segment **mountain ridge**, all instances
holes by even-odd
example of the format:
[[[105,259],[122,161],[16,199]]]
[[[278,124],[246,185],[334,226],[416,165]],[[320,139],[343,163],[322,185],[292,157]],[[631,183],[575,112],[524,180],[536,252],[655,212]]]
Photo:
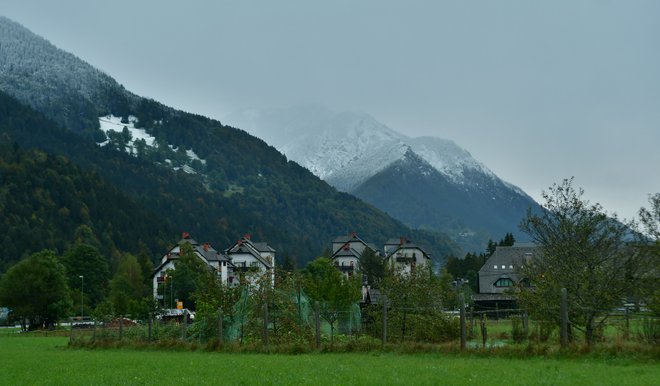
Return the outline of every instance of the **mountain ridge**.
[[[469,152],[450,140],[428,136],[412,138],[397,132],[367,114],[346,112],[336,113],[322,107],[301,106],[287,109],[258,111],[259,110],[237,111],[225,119],[235,122],[273,145],[285,154],[340,190],[355,194],[410,226],[447,232],[469,250],[477,250],[489,239],[496,239],[511,231],[521,240],[524,236],[517,231],[519,222],[525,214],[528,207],[538,208],[538,204],[521,189],[510,183],[502,180],[486,166],[473,158]],[[397,196],[391,189],[389,198],[375,188],[383,189],[384,179],[390,184],[400,183],[396,176],[407,164],[411,168],[413,163],[404,161],[416,160],[415,168],[419,168],[422,161],[436,172],[427,171],[427,177],[433,179],[433,185],[417,180],[428,191],[436,192],[437,196],[431,196],[420,190],[399,189]],[[482,216],[475,214],[473,208],[482,208]],[[434,208],[435,213],[429,212],[429,208]],[[410,213],[418,213],[412,218]],[[438,204],[437,200],[447,202]]]
[[[336,236],[356,231],[363,237],[379,243],[388,237],[408,236],[431,250],[441,263],[443,255],[456,254],[460,249],[446,236],[440,233],[412,229],[365,202],[336,190],[293,161],[289,160],[270,145],[244,131],[203,116],[179,111],[153,100],[135,96],[116,83],[109,83],[111,90],[105,90],[102,82],[95,84],[95,76],[85,88],[92,88],[101,94],[98,101],[86,99],[81,90],[68,84],[71,74],[52,76],[56,69],[88,65],[72,56],[55,55],[56,61],[43,61],[43,81],[69,91],[58,94],[39,82],[16,83],[16,79],[30,76],[41,56],[48,57],[56,48],[18,24],[0,18],[0,29],[20,29],[24,40],[13,40],[13,54],[21,53],[21,45],[38,47],[29,51],[30,58],[12,58],[13,68],[5,66],[0,74],[0,84],[10,97],[2,102],[12,107],[17,103],[28,105],[48,118],[29,121],[38,114],[17,108],[8,108],[9,114],[0,118],[3,129],[0,140],[27,148],[36,147],[52,153],[66,156],[86,170],[95,171],[137,202],[170,222],[174,228],[189,231],[199,239],[225,245],[248,232],[276,247],[279,257],[288,254],[303,263],[320,255],[324,247]],[[29,104],[29,96],[43,92],[48,95],[47,103]],[[100,118],[117,127],[126,126],[122,132],[102,128]],[[7,39],[0,37],[0,50],[5,51]],[[146,137],[154,146],[137,146]],[[85,109],[75,114],[68,114],[80,106],[82,99]],[[70,119],[75,119],[75,128],[65,126]],[[138,130],[142,139],[130,139]],[[190,174],[186,166],[199,172]]]

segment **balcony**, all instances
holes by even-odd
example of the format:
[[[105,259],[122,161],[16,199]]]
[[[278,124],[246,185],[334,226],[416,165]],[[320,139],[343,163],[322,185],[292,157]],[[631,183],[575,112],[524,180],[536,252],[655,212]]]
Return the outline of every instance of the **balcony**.
[[[355,268],[353,265],[339,265],[341,266],[337,266],[341,272],[353,272]]]
[[[398,255],[396,257],[396,262],[409,263],[415,262],[416,260],[416,258],[411,256],[410,257],[406,256]]]

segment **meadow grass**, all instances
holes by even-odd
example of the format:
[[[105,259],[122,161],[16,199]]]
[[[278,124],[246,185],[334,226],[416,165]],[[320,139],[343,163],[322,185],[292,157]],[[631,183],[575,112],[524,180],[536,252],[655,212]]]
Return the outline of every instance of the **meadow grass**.
[[[472,355],[371,353],[318,353],[295,355],[168,351],[123,349],[93,350],[67,348],[67,337],[14,337],[2,336],[0,340],[0,361],[3,369],[1,383],[10,385],[31,384],[172,384],[180,385],[196,384],[357,384],[361,385],[382,384],[464,384],[487,385],[501,384],[528,385],[609,385],[655,385],[660,381],[660,368],[655,361],[640,362],[627,358],[597,359],[592,358],[550,359],[536,356],[526,359],[476,356]]]

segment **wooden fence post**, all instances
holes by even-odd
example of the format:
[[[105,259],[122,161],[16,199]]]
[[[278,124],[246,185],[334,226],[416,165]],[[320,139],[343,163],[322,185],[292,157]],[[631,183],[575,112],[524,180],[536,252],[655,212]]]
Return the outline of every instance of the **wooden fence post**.
[[[482,340],[482,344],[484,348],[486,347],[487,337],[487,331],[485,314],[483,314],[481,320],[481,325],[480,323],[481,328]]]
[[[382,343],[383,349],[387,343],[387,332],[388,314],[387,316],[388,308],[388,300],[386,295],[381,295],[382,303]]]
[[[624,335],[625,339],[628,339],[629,338],[630,330],[630,323],[629,308],[626,304],[625,309],[625,330]]]
[[[561,288],[561,303],[560,310],[561,316],[560,314],[561,324],[561,348],[567,347],[568,343],[568,311],[567,296],[567,292],[566,288]]]
[[[186,312],[182,312],[181,334],[181,340],[185,341],[186,337],[187,323],[187,315],[184,313]]]
[[[218,311],[217,333],[218,339],[218,341],[221,345],[223,342],[223,312],[221,308],[219,308]]]
[[[151,313],[149,313],[148,326],[148,341],[151,342],[152,338],[153,319],[153,314]]]
[[[70,327],[70,344],[73,339],[74,334],[73,325],[73,318],[71,317],[69,317]]]
[[[466,346],[466,323],[465,302],[464,293],[460,291],[459,295],[460,311],[460,344],[461,350],[465,350]]]
[[[122,340],[123,336],[123,315],[120,315],[119,322],[119,340]]]
[[[96,338],[97,322],[96,318],[94,318],[93,331],[92,337],[92,341],[95,341]]]
[[[320,321],[320,306],[318,301],[316,301],[315,304],[315,323],[316,343],[316,348],[319,349],[321,344],[321,340]]]

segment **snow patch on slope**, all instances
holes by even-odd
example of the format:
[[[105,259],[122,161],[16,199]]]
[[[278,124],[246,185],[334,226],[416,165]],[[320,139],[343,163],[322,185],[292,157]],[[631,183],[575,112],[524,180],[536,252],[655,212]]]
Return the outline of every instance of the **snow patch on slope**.
[[[143,139],[148,146],[152,147],[157,146],[155,142],[155,138],[146,132],[144,129],[135,127],[135,123],[137,123],[137,118],[133,116],[128,116],[128,123],[121,123],[122,118],[111,115],[103,117],[99,117],[100,128],[107,136],[109,131],[114,131],[120,133],[123,131],[124,127],[126,127],[130,133],[132,138],[129,142],[129,149],[126,151],[134,155],[134,144],[136,140]],[[98,145],[103,146],[108,144],[110,140],[106,140]]]
[[[127,129],[131,137],[124,149],[127,153],[137,157],[138,155],[135,142],[143,139],[147,146],[153,148],[157,148],[158,144],[155,137],[147,133],[145,129],[135,127],[139,120],[134,116],[128,116],[128,123],[122,123],[122,118],[112,115],[108,115],[103,117],[99,117],[100,128],[104,133],[108,139],[97,144],[104,147],[110,143],[109,134],[111,132],[122,133],[125,127]],[[180,166],[174,166],[172,160],[166,158],[165,163],[174,170],[182,170],[189,174],[196,174],[197,172],[194,168],[187,164]],[[206,160],[202,159],[190,148],[184,151],[189,161],[197,160],[206,166]],[[176,152],[178,148],[168,144],[169,148]],[[162,125],[162,120],[157,122]]]

